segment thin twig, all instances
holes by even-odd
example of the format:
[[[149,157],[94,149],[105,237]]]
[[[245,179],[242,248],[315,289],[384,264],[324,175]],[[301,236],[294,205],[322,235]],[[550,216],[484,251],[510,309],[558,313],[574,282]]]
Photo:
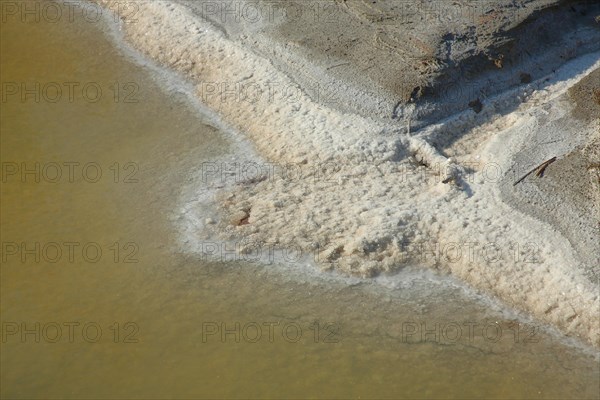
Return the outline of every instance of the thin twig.
[[[328,70],[342,66],[348,65],[351,63],[347,62],[343,62],[343,63],[338,64],[327,67],[326,70]]]
[[[545,170],[549,165],[555,161],[556,161],[556,157],[554,157],[549,160],[548,160],[540,166],[538,171],[536,174],[537,177],[543,177]]]
[[[539,165],[530,171],[513,184],[513,186],[515,186],[519,183],[523,181],[526,177],[537,171],[538,171],[535,176],[542,177],[544,172],[548,165],[549,165],[555,161],[556,161],[557,157],[555,156]]]

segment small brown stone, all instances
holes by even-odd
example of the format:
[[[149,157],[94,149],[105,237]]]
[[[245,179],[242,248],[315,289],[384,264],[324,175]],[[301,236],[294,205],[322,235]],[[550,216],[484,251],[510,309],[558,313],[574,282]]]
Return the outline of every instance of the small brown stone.
[[[468,103],[469,107],[471,107],[475,112],[476,113],[480,113],[482,110],[483,106],[479,98]]]

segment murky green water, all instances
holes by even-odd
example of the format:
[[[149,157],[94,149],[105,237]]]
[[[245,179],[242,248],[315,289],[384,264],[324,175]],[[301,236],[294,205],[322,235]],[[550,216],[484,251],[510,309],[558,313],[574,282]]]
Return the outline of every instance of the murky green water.
[[[233,155],[230,140],[185,100],[185,95],[158,82],[164,79],[137,64],[110,40],[105,23],[90,23],[78,18],[60,23],[5,21],[1,29],[2,97],[1,136],[2,179],[1,216],[2,221],[1,313],[2,324],[1,389],[2,398],[348,398],[599,398],[599,367],[594,355],[565,344],[533,323],[515,321],[447,280],[408,273],[387,281],[354,283],[301,270],[245,263],[209,263],[197,255],[180,253],[178,219],[173,217],[184,188],[191,183],[200,162]],[[22,99],[23,89],[34,90]],[[103,94],[95,101],[98,86]]]

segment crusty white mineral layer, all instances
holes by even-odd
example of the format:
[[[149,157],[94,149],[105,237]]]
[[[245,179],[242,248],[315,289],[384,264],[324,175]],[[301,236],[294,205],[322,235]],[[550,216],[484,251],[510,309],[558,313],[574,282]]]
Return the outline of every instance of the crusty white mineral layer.
[[[298,246],[307,251],[320,251],[322,266],[335,268],[346,273],[368,276],[397,269],[408,263],[424,265],[451,272],[476,288],[497,296],[509,305],[528,312],[570,334],[599,346],[600,342],[599,298],[597,285],[585,277],[577,257],[569,243],[551,227],[516,211],[500,200],[499,173],[505,176],[513,169],[512,156],[520,147],[528,131],[548,128],[567,113],[559,103],[564,92],[592,68],[598,68],[597,54],[573,63],[572,70],[581,69],[580,74],[531,94],[518,109],[475,129],[467,152],[450,161],[427,143],[428,136],[453,124],[468,124],[472,111],[457,117],[446,126],[431,127],[411,136],[396,135],[393,128],[359,115],[344,114],[316,103],[303,95],[290,100],[279,98],[275,101],[266,93],[250,102],[225,101],[219,96],[206,96],[206,82],[252,83],[264,89],[272,82],[291,87],[295,83],[264,58],[231,42],[219,31],[184,7],[167,1],[139,3],[134,23],[128,23],[125,9],[123,28],[128,41],[151,58],[183,74],[198,87],[198,96],[229,123],[248,137],[265,161],[297,167],[293,178],[280,174],[231,188],[220,196],[223,216],[216,226],[227,239],[239,239],[282,246]],[[105,6],[120,10],[111,0],[101,0]],[[466,169],[462,161],[477,161]],[[536,165],[546,160],[540,158],[530,161]],[[504,100],[499,99],[496,107],[501,107]]]

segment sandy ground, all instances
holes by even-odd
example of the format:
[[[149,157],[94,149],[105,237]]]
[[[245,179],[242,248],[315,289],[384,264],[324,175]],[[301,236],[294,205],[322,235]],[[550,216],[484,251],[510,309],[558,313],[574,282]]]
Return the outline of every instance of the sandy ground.
[[[555,8],[552,1],[531,1],[516,9],[506,1],[479,3],[455,2],[461,13],[448,13],[435,2],[420,2],[420,12],[409,9],[418,2],[398,3],[409,8],[392,9],[391,2],[327,2],[339,14],[335,22],[306,13],[294,19],[286,14],[250,21],[249,13],[233,22],[196,1],[141,3],[134,20],[123,11],[125,38],[149,57],[181,73],[196,86],[198,98],[248,139],[259,156],[253,161],[277,166],[274,173],[263,173],[242,182],[229,180],[214,194],[221,211],[204,228],[225,239],[243,241],[248,248],[266,243],[317,254],[319,266],[353,275],[372,276],[396,271],[406,265],[420,265],[451,273],[476,288],[596,346],[600,345],[598,274],[598,122],[600,114],[597,98],[600,34],[599,7],[572,2]],[[515,185],[520,176],[554,156],[558,159],[537,176],[532,174]],[[225,2],[243,7],[234,13],[244,13],[243,2]],[[190,210],[203,217],[206,209]],[[322,1],[313,6],[325,11]]]

